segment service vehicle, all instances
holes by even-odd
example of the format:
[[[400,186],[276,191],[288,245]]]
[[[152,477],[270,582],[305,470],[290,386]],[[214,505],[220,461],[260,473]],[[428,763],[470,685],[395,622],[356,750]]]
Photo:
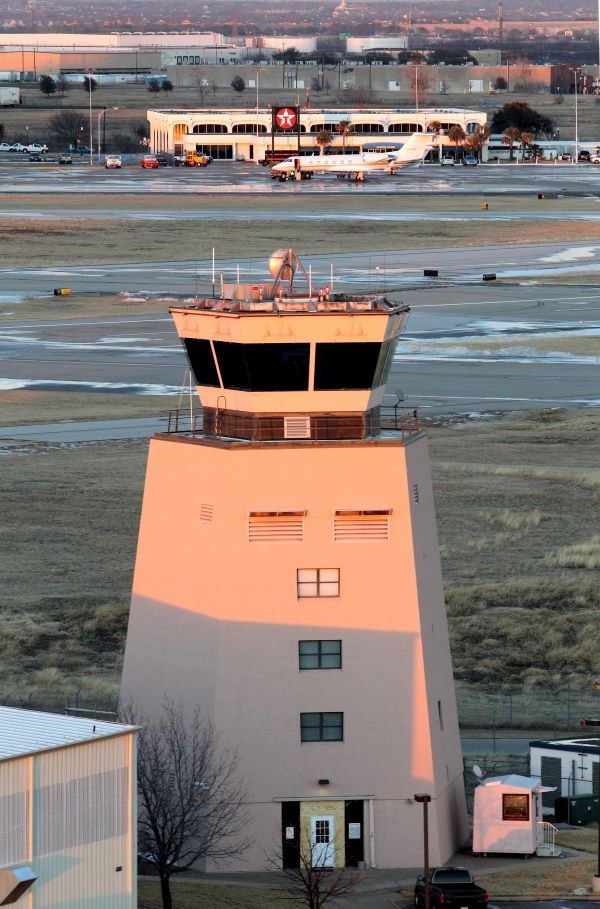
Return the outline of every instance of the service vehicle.
[[[31,153],[38,153],[43,154],[48,151],[48,146],[45,144],[36,143],[32,143],[27,146],[27,150]]]
[[[112,154],[110,155],[106,155],[104,164],[105,168],[116,168],[120,169],[122,167],[122,163],[121,156],[116,154]]]
[[[159,165],[158,159],[153,155],[144,155],[141,160],[140,164],[142,168],[158,169]]]
[[[16,106],[20,104],[20,89],[15,87],[0,87],[0,106]]]
[[[202,167],[206,167],[209,163],[207,157],[204,155],[192,151],[186,153],[186,157],[184,162],[183,162],[185,166],[192,167],[198,166]]]
[[[417,909],[425,908],[425,898],[426,882],[429,886],[429,904],[432,909],[487,909],[489,895],[485,889],[476,884],[470,871],[464,867],[454,866],[431,868],[427,880],[422,874],[417,877],[414,893],[414,902]]]

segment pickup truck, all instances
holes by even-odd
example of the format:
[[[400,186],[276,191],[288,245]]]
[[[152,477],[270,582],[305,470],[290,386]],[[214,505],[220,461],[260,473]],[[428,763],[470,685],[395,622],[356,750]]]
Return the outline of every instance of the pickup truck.
[[[429,904],[432,909],[474,909],[487,909],[489,895],[484,889],[476,884],[471,874],[465,867],[441,867],[432,869],[429,873]],[[414,896],[415,906],[421,909],[425,906],[425,895],[426,883],[423,875],[419,875],[416,882]]]

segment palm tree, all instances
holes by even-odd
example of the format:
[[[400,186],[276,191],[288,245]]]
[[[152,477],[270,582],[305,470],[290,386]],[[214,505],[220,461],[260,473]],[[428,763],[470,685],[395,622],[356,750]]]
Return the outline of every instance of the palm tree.
[[[323,155],[325,154],[325,149],[331,146],[333,141],[333,137],[331,131],[325,129],[321,129],[316,137],[316,142],[320,149],[320,154]]]
[[[535,136],[533,133],[524,131],[520,135],[520,139],[522,146],[522,155],[521,160],[524,161],[525,155],[526,150],[531,148],[535,141]]]
[[[479,159],[481,159],[481,151],[490,134],[490,132],[487,126],[478,125],[474,131],[467,137],[466,142],[468,146]]]
[[[466,137],[466,135],[462,127],[458,124],[454,124],[448,131],[448,137],[451,142],[455,145],[455,158],[459,143],[463,143]]]
[[[426,131],[430,133],[435,133],[439,137],[442,127],[441,122],[437,120],[433,120],[426,124]],[[441,143],[438,138],[437,151],[438,149],[438,160],[441,161],[442,153],[442,147]]]
[[[508,127],[503,133],[502,144],[509,145],[509,160],[514,162],[514,143],[520,140],[521,134],[517,128],[513,127]]]
[[[336,127],[336,131],[342,136],[342,143],[343,151],[345,154],[346,146],[346,137],[354,132],[354,128],[350,120],[344,119],[339,122]]]

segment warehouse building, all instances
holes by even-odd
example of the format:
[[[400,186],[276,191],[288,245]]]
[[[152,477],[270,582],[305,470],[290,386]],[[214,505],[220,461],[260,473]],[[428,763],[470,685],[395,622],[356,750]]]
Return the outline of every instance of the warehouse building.
[[[0,906],[27,892],[28,909],[90,909],[135,909],[137,902],[136,871],[137,840],[136,827],[136,728],[131,726],[0,706]]]

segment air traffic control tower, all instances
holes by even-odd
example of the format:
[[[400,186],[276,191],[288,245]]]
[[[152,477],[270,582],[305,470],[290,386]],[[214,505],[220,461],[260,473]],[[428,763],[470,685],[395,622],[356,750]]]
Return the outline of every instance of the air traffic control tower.
[[[223,285],[221,296],[170,310],[194,373],[203,413],[203,429],[158,433],[150,444],[122,685],[123,700],[135,700],[147,714],[159,713],[166,697],[201,710],[239,754],[239,773],[248,793],[250,850],[226,867],[245,871],[271,867],[274,856],[293,867],[312,845],[313,863],[335,866],[416,867],[423,862],[423,807],[413,795],[428,793],[430,863],[443,864],[463,842],[467,831],[462,761],[426,439],[416,422],[401,430],[380,430],[380,407],[394,351],[409,310],[380,294],[330,294],[328,288],[296,290],[305,272],[293,250],[281,250],[271,258],[272,281],[261,285]]]

